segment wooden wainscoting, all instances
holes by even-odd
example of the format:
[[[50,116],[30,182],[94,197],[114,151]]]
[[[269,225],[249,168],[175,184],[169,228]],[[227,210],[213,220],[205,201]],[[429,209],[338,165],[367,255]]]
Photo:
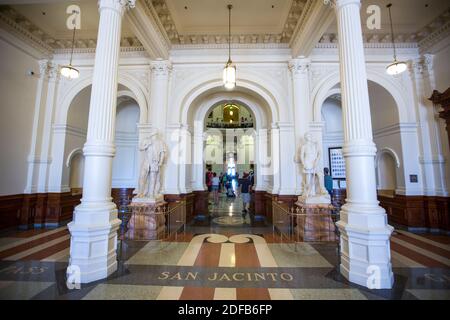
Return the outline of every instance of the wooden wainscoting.
[[[0,197],[0,229],[4,229],[18,226],[20,222],[22,206],[23,206],[23,202],[24,194],[18,194],[16,195],[9,195]]]
[[[252,194],[251,201],[251,206],[250,208],[251,212],[255,214],[255,215],[267,217],[266,211],[266,208],[265,199],[267,192],[265,191],[256,191]]]
[[[80,203],[81,194],[73,194],[69,192],[64,193],[48,193],[28,194],[10,195],[0,197],[0,229],[13,228],[26,229],[48,227],[56,227],[72,219],[74,207]]]
[[[209,202],[209,192],[207,191],[195,191],[193,192],[194,196],[194,216],[200,215],[209,216],[209,212],[208,208]]]
[[[450,231],[449,221],[450,215],[450,198],[444,197],[412,196],[394,195],[393,197],[379,196],[378,197],[380,204],[386,211],[388,215],[388,219],[389,223],[405,226],[413,230],[422,231]]]
[[[186,223],[189,223],[194,217],[194,205],[195,197],[194,193],[191,193],[187,194],[167,194],[164,196],[164,200],[169,203],[169,205],[178,201],[186,201]]]

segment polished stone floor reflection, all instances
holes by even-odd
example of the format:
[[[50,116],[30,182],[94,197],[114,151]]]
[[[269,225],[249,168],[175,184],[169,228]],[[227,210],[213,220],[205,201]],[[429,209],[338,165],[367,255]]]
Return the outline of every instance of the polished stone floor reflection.
[[[69,253],[69,236],[66,226],[53,230],[9,231],[0,235],[0,299],[185,299],[217,299],[224,300],[247,299],[260,300],[279,299],[340,299],[345,300],[390,299],[450,299],[450,237],[435,235],[417,235],[397,229],[391,240],[391,251],[396,283],[392,290],[371,290],[350,284],[339,273],[337,267],[339,263],[336,243],[282,243],[270,225],[256,224],[248,217],[242,217],[242,204],[240,199],[228,199],[222,196],[219,205],[210,204],[211,219],[194,221],[173,241],[120,241],[118,251],[119,267],[116,273],[107,279],[89,284],[83,284],[80,289],[69,290],[65,283],[65,274]]]

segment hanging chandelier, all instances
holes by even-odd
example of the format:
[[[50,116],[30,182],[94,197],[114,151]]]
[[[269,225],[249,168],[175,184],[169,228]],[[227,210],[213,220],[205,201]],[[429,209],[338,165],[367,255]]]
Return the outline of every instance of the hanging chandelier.
[[[228,39],[229,58],[223,71],[223,81],[225,88],[230,90],[234,88],[236,85],[236,69],[235,65],[233,65],[231,58],[231,13],[232,5],[230,4],[226,7],[228,7],[229,13],[229,25],[228,32],[229,30]]]
[[[399,61],[397,60],[397,56],[395,42],[391,12],[392,3],[391,5],[391,3],[387,5],[387,7],[389,11],[389,17],[390,21],[391,33],[392,40],[394,52],[394,61],[386,67],[386,70],[389,75],[397,75],[407,70],[407,65],[405,62]]]
[[[62,76],[63,76],[70,79],[75,79],[79,77],[79,70],[73,67],[72,63],[74,48],[75,37],[76,25],[75,20],[76,22],[76,16],[73,21],[73,26],[74,24],[73,30],[72,45],[70,61],[69,65],[62,66],[60,71]],[[79,12],[75,11],[72,13],[79,14],[77,13]]]

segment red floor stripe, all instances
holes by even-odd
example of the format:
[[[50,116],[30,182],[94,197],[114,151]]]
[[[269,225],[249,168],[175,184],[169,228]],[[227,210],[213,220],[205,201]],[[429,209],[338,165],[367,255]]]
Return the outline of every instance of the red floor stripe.
[[[18,260],[41,260],[46,258],[69,247],[70,245],[70,239],[68,239],[64,241],[47,248],[43,249],[39,251],[24,257]]]
[[[444,264],[440,262],[423,255],[405,247],[391,241],[391,249],[409,258],[410,259],[415,261],[427,267],[439,267],[446,268],[448,267]]]
[[[52,240],[59,238],[68,234],[69,234],[69,231],[65,229],[50,235],[22,244],[5,250],[0,252],[0,259],[3,259],[10,256],[14,255],[32,248],[45,243]]]
[[[214,296],[215,288],[199,287],[184,287],[184,288],[181,295],[179,300],[213,300]]]
[[[444,249],[433,245],[408,236],[406,235],[400,234],[393,236],[396,238],[404,241],[421,248],[425,250],[436,254],[446,258],[450,259],[450,251]]]
[[[237,300],[271,300],[271,298],[268,289],[264,288],[238,288],[237,291],[236,296]]]
[[[196,266],[209,267],[218,267],[220,259],[221,244],[215,243],[211,243],[205,242],[202,246],[197,257],[194,265]]]
[[[260,267],[260,263],[257,254],[256,249],[253,243],[244,243],[242,244],[235,244],[236,266],[237,267]]]
[[[450,245],[450,236],[440,235],[424,234],[420,234],[420,236],[426,238],[430,240],[444,244]]]
[[[221,244],[212,243],[204,242],[195,261],[194,266],[209,267],[218,267],[220,259]],[[184,287],[179,300],[214,300],[214,295],[215,289],[206,287]]]
[[[256,249],[253,243],[245,243],[243,244],[235,244],[236,267],[240,268],[251,267],[261,267],[257,254]],[[237,300],[270,300],[270,296],[269,292],[267,288],[236,288],[236,296]]]

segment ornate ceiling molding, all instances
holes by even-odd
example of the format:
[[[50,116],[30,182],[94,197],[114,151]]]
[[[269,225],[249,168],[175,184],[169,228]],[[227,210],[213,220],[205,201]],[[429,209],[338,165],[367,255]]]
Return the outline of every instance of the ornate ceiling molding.
[[[146,6],[152,6],[156,12],[166,34],[173,45],[198,45],[223,44],[227,43],[228,39],[227,35],[222,34],[212,35],[180,35],[177,30],[171,14],[165,1],[166,0],[145,0]],[[280,34],[272,34],[268,33],[264,34],[238,34],[232,35],[232,43],[239,44],[250,44],[289,43],[294,33],[294,31],[303,12],[307,0],[293,0],[286,22],[284,24],[284,28]]]
[[[450,36],[450,8],[425,27],[414,33],[408,34],[400,34],[395,37],[396,46],[400,48],[419,48],[420,52],[423,53],[436,44]],[[382,34],[380,33],[372,34],[367,33],[362,35],[366,48],[392,48],[392,40],[390,34]],[[316,47],[317,48],[336,48],[338,40],[337,34],[330,34],[328,33],[323,35]]]
[[[32,46],[47,56],[54,54],[70,53],[72,45],[72,39],[55,39],[43,31],[25,17],[9,6],[0,6],[0,26],[9,31],[19,38]],[[74,53],[87,53],[94,52],[97,44],[97,39],[76,39]],[[136,37],[123,37],[121,40],[121,51],[131,51],[128,49],[133,48],[137,51],[141,51],[142,45]]]

